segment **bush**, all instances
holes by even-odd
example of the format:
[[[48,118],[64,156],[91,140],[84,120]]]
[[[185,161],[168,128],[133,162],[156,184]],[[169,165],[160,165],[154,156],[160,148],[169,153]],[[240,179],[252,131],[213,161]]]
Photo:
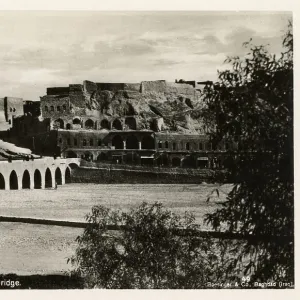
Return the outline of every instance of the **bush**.
[[[92,288],[128,289],[135,288],[146,289],[153,288],[158,289],[167,288],[206,288],[208,282],[215,282],[224,275],[221,256],[214,247],[214,243],[211,239],[203,238],[199,239],[188,233],[180,237],[178,233],[181,229],[190,230],[195,230],[200,227],[196,225],[194,216],[187,213],[181,217],[163,208],[162,204],[148,204],[144,203],[138,207],[128,212],[113,211],[102,206],[95,206],[87,217],[88,225],[85,229],[83,235],[77,238],[79,246],[74,256],[70,260],[75,267],[75,273],[85,279],[85,287]],[[113,226],[114,231],[110,230]]]

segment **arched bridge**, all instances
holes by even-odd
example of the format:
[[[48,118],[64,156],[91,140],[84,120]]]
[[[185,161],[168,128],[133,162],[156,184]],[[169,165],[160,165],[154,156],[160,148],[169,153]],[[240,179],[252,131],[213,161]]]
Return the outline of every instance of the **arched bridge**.
[[[80,165],[80,159],[76,158],[69,158],[65,159],[61,158],[44,157],[28,161],[18,160],[14,160],[10,162],[6,161],[0,161],[0,189],[10,190],[33,189],[55,188],[57,185],[61,185],[70,182],[71,172],[72,169]]]

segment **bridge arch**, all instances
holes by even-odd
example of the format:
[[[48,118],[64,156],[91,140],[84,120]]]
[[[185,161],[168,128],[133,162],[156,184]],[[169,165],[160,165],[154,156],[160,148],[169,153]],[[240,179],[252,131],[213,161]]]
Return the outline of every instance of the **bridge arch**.
[[[49,168],[47,168],[45,174],[45,188],[51,188],[53,187],[52,176],[51,172]]]
[[[5,189],[5,180],[4,176],[0,173],[0,189]]]
[[[65,183],[71,183],[71,171],[69,167],[66,167],[65,174]]]
[[[13,170],[10,174],[9,180],[10,182],[10,188],[11,190],[15,190],[18,189],[18,178],[16,172]]]
[[[42,187],[42,178],[41,173],[37,168],[34,173],[34,188],[37,189],[41,189]]]
[[[57,184],[58,185],[62,185],[62,173],[59,167],[57,167],[55,171],[55,180]]]
[[[31,181],[30,175],[28,170],[26,169],[23,174],[22,181],[22,189],[30,189]]]

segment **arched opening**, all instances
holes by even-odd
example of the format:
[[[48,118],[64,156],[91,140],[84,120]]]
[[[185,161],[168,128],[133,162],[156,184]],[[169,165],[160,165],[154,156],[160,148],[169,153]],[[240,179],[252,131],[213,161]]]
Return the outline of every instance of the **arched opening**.
[[[75,152],[71,151],[67,151],[66,156],[68,158],[77,158],[77,154]]]
[[[30,189],[30,175],[28,171],[29,170],[25,170],[23,174],[22,181],[22,189]]]
[[[71,172],[69,167],[67,167],[65,173],[65,183],[71,183]]]
[[[97,159],[97,161],[100,161],[107,160],[107,156],[106,153],[101,152],[98,156]]]
[[[100,124],[100,127],[104,129],[110,129],[109,122],[107,119],[103,119]]]
[[[172,157],[172,166],[175,167],[180,167],[181,161],[182,160],[178,157],[174,157],[173,159]]]
[[[138,140],[135,136],[132,135],[128,137],[126,141],[126,149],[139,149],[139,145]]]
[[[188,141],[185,146],[186,150],[190,150],[190,143]]]
[[[94,124],[93,120],[89,119],[85,122],[85,128],[88,129],[93,129],[94,125]]]
[[[67,166],[72,170],[79,167],[76,163],[71,163]]]
[[[168,160],[168,156],[165,154],[161,154],[157,159],[157,165],[160,166],[168,166],[169,162]]]
[[[118,130],[122,130],[122,124],[120,120],[116,119],[115,119],[112,124],[112,128]]]
[[[42,177],[40,171],[36,169],[34,173],[34,188],[37,189],[41,189],[42,187]]]
[[[122,140],[121,136],[117,135],[113,137],[112,142],[112,146],[116,147],[114,148],[117,149],[123,149],[123,138]]]
[[[66,124],[66,129],[69,130],[71,129],[71,124],[69,123]]]
[[[154,138],[150,136],[146,136],[144,137],[143,137],[141,145],[142,149],[154,149],[155,147],[155,145]]]
[[[128,129],[135,130],[136,130],[136,122],[135,118],[131,117],[129,117],[125,119],[125,125],[127,125]]]
[[[4,177],[0,172],[0,189],[5,189],[5,181]]]
[[[81,123],[81,122],[79,118],[74,118],[73,120],[73,124],[76,125],[80,125]]]
[[[62,175],[61,171],[59,167],[58,166],[55,172],[55,181],[57,185],[61,185],[62,183]]]
[[[10,189],[13,190],[18,189],[18,180],[17,175],[15,171],[12,171],[10,175]]]
[[[59,129],[57,128],[62,129],[64,128],[64,121],[62,119],[58,119],[54,121],[54,128],[55,128]]]
[[[53,184],[52,186],[52,179],[51,172],[49,168],[48,167],[45,173],[45,188],[52,188]]]

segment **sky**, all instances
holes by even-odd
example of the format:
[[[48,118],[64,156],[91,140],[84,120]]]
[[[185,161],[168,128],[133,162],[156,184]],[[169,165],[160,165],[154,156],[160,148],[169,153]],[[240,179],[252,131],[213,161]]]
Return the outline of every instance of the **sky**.
[[[37,100],[46,93],[46,87],[65,86],[89,80],[96,82],[139,82],[145,80],[165,80],[173,82],[177,79],[204,81],[217,79],[217,70],[222,70],[228,67],[223,63],[227,56],[244,56],[248,51],[241,45],[251,38],[253,43],[259,45],[267,45],[271,53],[280,54],[282,38],[288,23],[292,17],[290,13],[261,12],[124,12],[52,11],[0,11],[0,36],[1,40],[0,55],[0,97],[10,96],[21,97],[27,100]]]

